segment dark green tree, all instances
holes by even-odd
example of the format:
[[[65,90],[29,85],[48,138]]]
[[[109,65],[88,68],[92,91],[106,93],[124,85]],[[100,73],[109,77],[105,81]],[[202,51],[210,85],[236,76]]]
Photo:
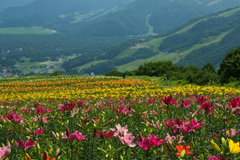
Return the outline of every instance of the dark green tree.
[[[221,79],[220,79],[222,83],[224,83],[229,82],[230,78],[235,78],[236,80],[240,80],[240,51],[240,47],[234,50],[231,50],[225,57],[221,63],[218,72],[219,76],[220,74]]]

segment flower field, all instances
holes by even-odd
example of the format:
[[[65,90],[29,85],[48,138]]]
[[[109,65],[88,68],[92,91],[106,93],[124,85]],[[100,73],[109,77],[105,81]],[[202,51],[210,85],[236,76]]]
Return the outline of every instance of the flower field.
[[[153,82],[130,79],[124,79],[104,77],[57,76],[59,77],[32,77],[5,79],[0,81],[0,159],[18,160],[36,160],[52,160],[57,159],[61,160],[92,159],[122,159],[126,160],[143,159],[167,159],[223,160],[240,159],[240,126],[240,89],[220,87],[187,85],[179,87],[165,88]]]

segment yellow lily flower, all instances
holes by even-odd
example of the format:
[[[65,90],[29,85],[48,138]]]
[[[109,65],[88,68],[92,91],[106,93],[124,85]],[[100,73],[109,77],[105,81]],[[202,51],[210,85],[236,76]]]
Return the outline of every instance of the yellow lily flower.
[[[236,154],[240,152],[239,142],[234,143],[231,139],[228,139],[229,146],[229,150],[231,154]]]

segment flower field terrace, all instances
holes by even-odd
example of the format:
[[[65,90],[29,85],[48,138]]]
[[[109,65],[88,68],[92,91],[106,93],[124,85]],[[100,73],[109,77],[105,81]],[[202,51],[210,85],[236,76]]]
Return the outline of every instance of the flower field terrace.
[[[86,98],[90,96],[96,98],[109,97],[107,96],[116,97],[120,95],[125,95],[133,93],[135,95],[139,94],[138,91],[142,91],[145,93],[150,92],[147,90],[157,87],[157,84],[151,82],[136,80],[125,80],[113,78],[101,77],[99,78],[80,78],[51,80],[45,79],[47,80],[34,81],[14,82],[10,82],[0,83],[1,101],[6,99],[11,100],[18,100],[22,101],[32,99],[69,99]]]
[[[240,155],[240,129],[239,125],[240,115],[240,101],[238,89],[221,87],[188,85],[170,88],[164,88],[160,85],[151,82],[138,80],[103,77],[61,77],[34,79],[22,79],[18,81],[14,79],[1,81],[0,120],[0,159],[33,159],[38,160],[57,159],[61,160],[70,159],[166,159],[218,159],[238,159]]]
[[[42,99],[71,99],[86,98],[90,96],[94,98],[114,97],[130,95],[135,98],[143,96],[148,96],[152,97],[156,94],[161,94],[162,96],[166,96],[177,93],[185,95],[190,94],[188,95],[196,94],[194,95],[203,94],[209,95],[212,94],[228,94],[230,93],[236,95],[240,93],[240,91],[236,89],[231,88],[219,87],[207,87],[193,86],[189,85],[171,88],[163,88],[155,83],[147,81],[136,80],[130,79],[119,79],[106,77],[92,78],[87,78],[71,77],[55,78],[48,78],[37,80],[39,79],[32,80],[30,79],[22,81],[12,81],[0,83],[0,95],[1,93],[0,101],[9,100],[17,100],[21,101],[33,99],[37,100]]]

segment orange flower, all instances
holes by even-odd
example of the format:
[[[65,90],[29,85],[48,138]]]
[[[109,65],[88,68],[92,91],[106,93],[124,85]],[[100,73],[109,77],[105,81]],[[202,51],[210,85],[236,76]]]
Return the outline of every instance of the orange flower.
[[[190,146],[186,146],[180,145],[181,146],[176,145],[176,147],[178,151],[176,154],[176,156],[178,156],[183,152],[181,151],[185,150],[185,155],[188,154],[195,154],[193,152],[189,152],[190,148]]]
[[[45,151],[43,156],[43,160],[50,160],[50,157],[46,151]],[[52,158],[51,160],[56,160],[56,158]]]

